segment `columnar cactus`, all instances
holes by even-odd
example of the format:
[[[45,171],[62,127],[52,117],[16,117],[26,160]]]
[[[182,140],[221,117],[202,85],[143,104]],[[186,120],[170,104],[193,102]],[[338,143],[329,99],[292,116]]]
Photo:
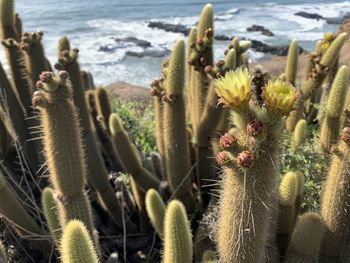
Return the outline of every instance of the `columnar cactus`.
[[[151,189],[147,191],[147,192],[145,200],[146,210],[152,224],[155,230],[161,239],[162,237],[163,239],[163,230],[165,211],[165,205],[159,194],[156,190],[152,189]]]
[[[63,233],[61,244],[61,249],[62,263],[100,263],[90,235],[85,225],[81,221],[77,220],[71,220],[67,225]]]
[[[46,158],[52,184],[62,205],[60,210],[63,227],[69,220],[78,219],[84,222],[91,235],[93,232],[93,223],[90,203],[84,189],[86,181],[86,169],[84,161],[84,155],[77,113],[76,109],[72,101],[72,89],[70,85],[68,72],[60,71],[59,75],[55,76],[50,72],[43,72],[40,76],[40,80],[37,84],[38,91],[34,92],[32,100],[34,106],[39,108],[41,113],[40,115],[43,128],[43,141]]]
[[[135,145],[131,141],[126,131],[125,131],[117,114],[114,113],[110,115],[109,122],[109,128],[111,132],[112,138],[113,143],[116,150],[121,163],[124,168],[134,179],[140,188],[145,192],[151,188],[158,189],[160,181],[144,168],[142,164],[141,159]]]
[[[306,120],[302,119],[300,119],[297,124],[293,133],[292,139],[291,142],[291,148],[292,152],[296,152],[298,148],[304,141],[306,137],[307,128],[307,124]]]
[[[300,89],[301,95],[298,99],[295,108],[294,112],[293,110],[287,120],[286,125],[287,130],[290,132],[294,131],[295,126],[296,124],[302,116],[303,112],[304,104],[310,97],[313,91],[318,89],[321,85],[327,75],[329,69],[333,66],[337,59],[339,53],[345,41],[347,34],[345,33],[340,33],[337,37],[330,45],[326,51],[321,57],[317,54],[313,56],[313,60],[311,73],[305,77],[307,78]]]
[[[15,24],[16,21],[14,11],[14,4],[15,6],[14,0],[1,0],[0,3],[0,15],[1,21],[0,19],[1,25],[1,38],[3,39],[12,38],[18,41],[19,41],[21,35],[19,34],[22,32],[17,32]]]
[[[44,49],[42,44],[42,40],[43,32],[37,32],[35,33],[24,33],[21,40],[20,44],[20,48],[25,51],[26,56],[25,57],[25,62],[27,66],[28,73],[32,79],[33,83],[35,83],[39,80],[39,76],[41,72],[50,70],[50,65],[49,65],[44,53]]]
[[[339,136],[339,132],[341,123],[341,115],[343,111],[348,91],[349,79],[349,70],[347,66],[342,66],[338,71],[335,78],[329,95],[327,101],[324,118],[323,119],[320,134],[320,141],[322,149],[326,152],[329,151],[330,147],[337,142]]]
[[[290,84],[279,81],[269,82],[264,89],[263,97],[265,104],[264,108],[250,102],[252,94],[251,85],[252,78],[247,70],[239,69],[235,72],[228,72],[224,79],[219,79],[216,84],[218,94],[223,104],[231,108],[235,113],[234,123],[237,127],[219,141],[224,151],[218,153],[217,158],[218,163],[223,166],[222,190],[220,200],[220,209],[217,230],[217,238],[219,255],[222,262],[259,262],[264,258],[265,244],[267,240],[270,214],[273,209],[272,194],[276,189],[276,167],[278,163],[279,139],[281,132],[281,118],[291,111],[297,96],[295,90]]]
[[[345,127],[342,132],[339,144],[333,151],[334,153],[331,161],[331,165],[329,169],[323,195],[321,214],[324,219],[327,228],[322,244],[321,255],[321,259],[336,260],[341,256],[342,248],[344,247],[350,232],[349,228],[350,220],[348,205],[350,202],[349,198],[350,184],[350,175],[349,166],[350,150],[349,146],[350,138],[350,127]]]
[[[42,195],[41,199],[43,211],[51,234],[56,244],[59,244],[62,234],[62,227],[59,216],[59,206],[58,201],[53,190],[49,187],[47,187],[42,191]]]
[[[163,111],[164,138],[165,152],[164,151],[166,172],[171,190],[172,190],[176,198],[180,199],[185,205],[189,212],[193,212],[194,206],[194,201],[191,189],[191,170],[189,144],[188,142],[186,126],[186,115],[184,95],[185,61],[185,46],[183,40],[178,40],[172,52],[167,71],[167,77],[165,87],[165,99]]]
[[[42,235],[43,232],[36,222],[34,218],[26,211],[22,204],[22,202],[18,196],[14,191],[10,189],[2,173],[0,175],[0,199],[2,200],[0,203],[0,214],[4,216],[6,220],[8,220],[15,229],[20,236],[24,237],[29,236]]]
[[[110,114],[112,113],[111,106],[109,101],[109,97],[108,92],[105,88],[102,88],[100,87],[96,89],[96,103],[97,111],[99,116],[103,117],[104,123],[105,121],[105,126],[108,127],[108,123]]]
[[[191,263],[193,257],[192,238],[190,226],[189,222],[186,215],[186,211],[184,205],[180,202],[176,200],[172,200],[168,205],[166,209],[165,217],[164,222],[164,248],[163,263]]]
[[[297,41],[296,40],[292,40],[289,47],[287,61],[285,69],[286,81],[287,81],[294,85],[295,83],[296,78],[297,74],[298,58],[299,53]]]
[[[292,172],[287,172],[283,177],[279,187],[279,210],[278,233],[278,245],[281,256],[284,256],[292,233],[296,217],[295,204],[298,193],[298,183],[296,175]]]
[[[288,263],[307,263],[315,261],[319,253],[321,246],[322,240],[324,236],[325,232],[325,225],[323,220],[321,216],[315,213],[311,212],[302,215],[298,221],[293,232],[288,250],[286,256],[285,262]]]
[[[90,119],[85,99],[85,92],[80,72],[80,67],[77,60],[79,51],[78,49],[70,49],[70,45],[69,40],[65,37],[60,39],[58,47],[59,58],[59,62],[54,66],[59,69],[65,69],[69,73],[73,89],[73,97],[74,103],[79,110],[80,126],[81,124],[83,139],[85,143],[85,151],[87,159],[87,169],[89,177],[99,197],[98,199],[102,206],[112,217],[115,222],[119,227],[123,226],[120,215],[120,211],[121,211],[112,188],[108,180],[108,173],[105,166],[97,144],[96,134],[91,125]]]

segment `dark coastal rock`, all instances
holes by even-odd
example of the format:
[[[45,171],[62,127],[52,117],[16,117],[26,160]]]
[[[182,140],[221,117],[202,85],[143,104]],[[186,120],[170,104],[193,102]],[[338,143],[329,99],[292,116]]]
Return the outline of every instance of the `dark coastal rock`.
[[[158,21],[154,21],[156,22],[149,22],[148,27],[153,28],[161,29],[165,31],[170,32],[181,33],[187,36],[189,34],[190,30],[190,29],[183,25],[179,24],[174,24],[166,23]]]
[[[349,17],[350,19],[350,13],[346,13],[346,14],[340,17],[330,18],[326,18],[327,23],[330,24],[339,24],[339,25],[344,23]]]
[[[127,43],[125,42],[136,44],[134,45],[139,46],[145,48],[151,47],[151,43],[145,40],[138,39],[135,37],[127,37],[123,38],[114,38],[114,39],[117,43],[122,42]]]
[[[146,49],[144,50],[139,52],[131,51],[127,51],[126,54],[127,56],[136,57],[140,58],[148,56],[149,57],[164,57],[170,54],[170,50],[166,49],[161,50],[157,49]]]
[[[270,30],[265,28],[265,27],[258,25],[255,24],[251,26],[246,29],[248,32],[261,32],[263,35],[268,36],[274,36],[274,35]]]
[[[215,35],[214,38],[215,40],[224,41],[231,41],[233,37],[228,36],[224,35]]]
[[[316,13],[309,13],[301,11],[302,12],[298,12],[293,15],[299,16],[310,19],[315,19],[319,20],[321,19],[325,19],[324,17]]]
[[[255,40],[251,40],[252,44],[252,49],[259,52],[275,55],[282,56],[286,56],[288,53],[289,46],[288,45],[272,46],[264,43],[260,41]],[[298,48],[299,50],[299,54],[304,52],[303,48],[299,46]]]

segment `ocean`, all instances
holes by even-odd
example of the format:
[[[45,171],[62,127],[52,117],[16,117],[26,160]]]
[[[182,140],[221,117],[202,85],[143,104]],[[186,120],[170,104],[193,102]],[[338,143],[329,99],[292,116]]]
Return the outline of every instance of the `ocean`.
[[[161,64],[177,38],[185,36],[181,33],[167,32],[163,30],[148,27],[149,22],[158,21],[190,27],[196,23],[201,9],[206,2],[201,0],[102,0],[98,1],[66,0],[57,1],[51,0],[16,1],[16,9],[22,18],[25,31],[43,31],[46,55],[53,64],[56,60],[56,48],[59,37],[66,36],[71,40],[72,46],[80,49],[80,61],[82,69],[89,71],[93,74],[96,84],[104,85],[117,81],[122,81],[137,85],[148,86],[152,79],[159,77]],[[323,33],[329,31],[336,31],[339,25],[331,24],[322,19],[318,20],[305,18],[293,14],[302,11],[310,13],[315,13],[328,18],[335,18],[343,16],[350,11],[350,1],[284,0],[264,3],[258,0],[249,1],[233,0],[211,0],[215,13],[215,35],[236,36],[259,40],[271,45],[287,45],[292,38],[296,38],[301,46],[309,50],[313,48],[314,41],[322,37]],[[273,32],[274,36],[265,36],[258,32],[247,32],[246,28],[254,24],[261,25]],[[215,59],[223,58],[223,52],[228,45],[229,41],[215,41]],[[263,53],[252,51],[249,56],[253,62],[265,57]],[[4,63],[3,49],[1,50],[0,59]]]

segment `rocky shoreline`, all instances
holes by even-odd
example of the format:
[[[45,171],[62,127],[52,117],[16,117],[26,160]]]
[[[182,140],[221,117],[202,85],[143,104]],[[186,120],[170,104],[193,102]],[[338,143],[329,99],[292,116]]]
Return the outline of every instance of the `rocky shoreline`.
[[[107,88],[111,90],[111,92],[117,95],[121,99],[127,101],[136,101],[144,103],[151,103],[150,91],[148,88],[135,85],[131,85],[127,83],[121,82],[116,82],[107,86]],[[275,76],[279,76],[283,72],[286,62],[286,55],[288,51],[288,47],[281,49],[281,54],[285,55],[267,55],[263,60],[258,63],[254,63],[249,66],[253,69],[255,66],[260,65],[266,70]],[[348,65],[350,62],[350,42],[348,39],[342,49],[340,56],[340,63]],[[339,27],[339,32],[346,32],[350,35],[350,17]],[[306,54],[300,50],[299,62],[300,68],[303,68],[305,63]],[[261,41],[254,41],[253,39],[252,44],[253,48],[258,49]],[[299,82],[299,84],[303,77],[303,70],[299,70],[297,78]],[[270,46],[266,45],[265,50]]]

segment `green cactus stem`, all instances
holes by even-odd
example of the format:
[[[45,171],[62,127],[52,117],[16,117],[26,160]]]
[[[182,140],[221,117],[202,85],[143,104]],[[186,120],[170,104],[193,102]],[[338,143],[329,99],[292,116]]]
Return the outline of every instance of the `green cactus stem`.
[[[21,49],[25,51],[26,57],[25,59],[27,66],[28,73],[32,80],[34,84],[39,80],[39,76],[41,72],[49,70],[49,66],[46,58],[44,53],[44,49],[42,44],[42,40],[43,32],[38,32],[36,33],[24,33],[22,37],[21,43],[19,44]]]
[[[0,13],[1,33],[1,39],[5,39],[12,38],[18,41],[20,40],[20,33],[22,32],[17,32],[15,24],[16,20],[14,12],[15,6],[15,1],[13,0],[1,0],[0,3]]]
[[[110,104],[108,92],[105,88],[100,87],[96,89],[96,105],[97,111],[99,116],[102,116],[105,122],[105,126],[108,127],[108,125],[109,117],[112,112],[111,106]]]
[[[3,46],[5,47],[5,51],[11,75],[19,97],[28,114],[31,112],[31,95],[34,90],[33,83],[28,74],[25,64],[24,54],[19,45],[18,42],[11,38],[2,41]]]
[[[85,143],[85,153],[87,160],[86,160],[88,175],[94,188],[96,189],[98,196],[99,203],[112,217],[114,221],[119,227],[123,226],[120,215],[121,209],[118,205],[117,199],[108,179],[108,173],[104,164],[104,162],[98,147],[96,134],[92,127],[85,99],[85,93],[81,76],[79,64],[77,60],[79,51],[78,49],[70,49],[69,41],[65,36],[59,40],[58,50],[59,52],[59,62],[54,66],[59,69],[66,69],[70,76],[70,78],[73,88],[73,100],[79,111],[80,124],[82,129],[83,140]]]
[[[67,225],[63,233],[61,244],[61,249],[62,263],[100,263],[90,235],[85,225],[81,221],[77,220],[71,220]]]
[[[141,189],[144,192],[151,188],[158,189],[158,185],[160,184],[160,181],[145,169],[142,164],[141,159],[135,145],[131,142],[129,137],[126,131],[125,131],[117,114],[113,113],[110,117],[109,122],[109,127],[112,136],[112,140],[120,161],[125,170],[133,177],[137,184]]]
[[[286,252],[293,229],[295,221],[296,216],[295,205],[297,194],[298,196],[297,179],[295,173],[291,172],[287,172],[283,177],[279,187],[279,202],[280,206],[279,210],[278,231],[278,245],[280,253],[280,256],[284,256]]]
[[[146,208],[147,213],[154,228],[160,238],[163,239],[163,230],[165,211],[165,205],[159,194],[156,190],[152,189],[149,189],[146,194],[145,202]]]
[[[347,33],[340,33],[337,37],[330,45],[326,52],[322,55],[321,60],[318,55],[313,55],[313,64],[312,69],[310,75],[306,76],[306,80],[301,87],[300,94],[295,106],[295,110],[292,111],[287,120],[286,125],[287,130],[290,132],[294,131],[295,126],[298,121],[302,118],[304,105],[305,103],[310,97],[313,91],[318,89],[322,84],[328,73],[330,68],[336,63],[338,55],[346,39]]]
[[[291,143],[291,151],[295,153],[300,145],[303,143],[306,137],[307,128],[307,124],[306,120],[302,119],[298,121],[298,122],[293,133],[293,135]]]
[[[341,255],[342,248],[344,247],[350,233],[348,227],[350,223],[350,218],[348,206],[350,202],[349,198],[350,184],[349,164],[350,154],[349,142],[350,140],[350,127],[345,127],[342,132],[338,146],[333,149],[333,155],[324,188],[324,191],[322,200],[321,213],[326,225],[326,232],[322,243],[321,254],[321,259],[325,260],[321,262],[335,262]],[[325,261],[331,259],[334,261]]]
[[[166,209],[164,223],[164,246],[163,263],[191,263],[193,258],[192,237],[191,233],[190,224],[187,218],[186,211],[184,205],[180,202],[176,200],[172,200],[168,205]]]
[[[194,209],[194,201],[191,186],[191,169],[189,145],[187,134],[186,119],[186,114],[184,96],[185,61],[185,46],[183,40],[178,40],[175,45],[170,58],[165,88],[165,98],[163,111],[164,139],[165,150],[164,157],[167,177],[171,190],[176,198],[182,201],[190,214]]]
[[[231,108],[235,114],[234,123],[236,128],[232,129],[229,134],[225,134],[219,141],[223,151],[219,152],[216,159],[223,169],[223,177],[221,183],[221,189],[217,237],[218,250],[221,262],[226,263],[240,263],[261,262],[265,257],[265,248],[268,238],[268,231],[270,224],[271,212],[275,209],[273,195],[276,191],[277,184],[278,158],[282,125],[282,117],[289,114],[297,97],[296,92],[290,84],[277,80],[266,85],[263,92],[264,108],[249,102],[252,97],[252,92],[251,88],[252,78],[247,69],[240,69],[230,73],[217,82],[217,92],[222,103]],[[275,99],[281,96],[285,97],[283,105]]]
[[[62,233],[62,227],[59,216],[59,207],[58,202],[59,202],[55,196],[54,191],[50,187],[46,187],[42,192],[41,200],[42,204],[43,211],[52,237],[56,244],[59,244],[61,239]]]
[[[62,205],[60,217],[62,218],[63,226],[70,220],[75,219],[81,220],[87,227],[90,233],[93,234],[93,226],[91,209],[89,201],[84,189],[86,182],[86,169],[84,161],[84,155],[77,113],[76,109],[72,101],[72,89],[70,84],[68,72],[60,71],[59,75],[55,76],[50,72],[43,72],[40,76],[40,80],[37,84],[38,91],[33,94],[33,105],[39,108],[41,113],[41,121],[43,128],[43,141],[45,154],[52,184]]]
[[[325,232],[325,225],[323,220],[321,216],[312,212],[310,212],[302,215],[297,223],[293,232],[289,247],[287,252],[285,261],[283,262],[290,263],[305,263],[314,262],[318,256],[321,246],[322,240],[324,236]]]
[[[338,71],[335,78],[329,95],[327,101],[325,113],[321,127],[320,134],[320,139],[321,147],[323,151],[328,152],[331,146],[337,142],[339,136],[339,132],[341,124],[341,119],[340,117],[343,111],[348,91],[349,79],[349,70],[347,66],[341,66]]]
[[[286,67],[285,69],[286,81],[290,82],[293,85],[295,85],[296,78],[297,74],[298,60],[299,53],[297,41],[295,39],[291,41],[288,52]]]
[[[4,216],[4,217],[17,232],[21,237],[38,236],[44,233],[35,221],[34,217],[29,214],[25,209],[22,204],[23,203],[15,192],[11,190],[6,181],[6,180],[1,172],[0,177],[0,214]]]

